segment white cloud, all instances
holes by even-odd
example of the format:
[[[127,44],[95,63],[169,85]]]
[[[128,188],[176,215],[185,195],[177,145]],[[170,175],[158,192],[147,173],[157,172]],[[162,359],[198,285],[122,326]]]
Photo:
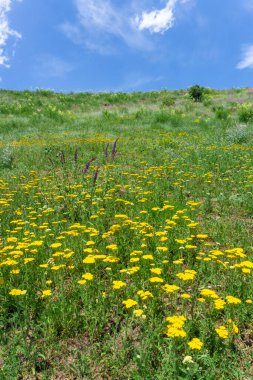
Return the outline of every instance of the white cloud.
[[[253,70],[253,45],[245,45],[243,49],[243,56],[240,62],[239,62],[236,67],[237,69],[241,69],[252,68]]]
[[[0,0],[0,65],[7,67],[9,67],[8,60],[9,62],[9,55],[6,48],[7,42],[11,37],[15,39],[19,39],[21,38],[21,34],[11,28],[9,24],[8,17],[7,13],[11,11],[12,0]]]
[[[148,50],[152,49],[152,44],[139,30],[134,20],[136,5],[128,1],[127,6],[121,4],[118,8],[111,0],[74,0],[78,14],[79,24],[81,28],[81,34],[86,46],[92,50],[97,50],[101,53],[111,53],[112,49],[109,41],[109,37],[115,37],[124,41],[124,43],[130,47],[139,49],[140,50]],[[73,36],[75,40],[77,36],[76,30],[74,30]],[[86,31],[86,35],[84,37],[82,31]]]
[[[146,85],[153,86],[158,83],[164,80],[165,79],[161,76],[154,77],[150,76],[143,76],[141,72],[139,73],[132,73],[128,74],[122,83],[118,87],[113,89],[114,92],[129,91],[135,91],[142,87]]]
[[[74,23],[67,22],[61,26],[62,31],[74,42],[82,45],[91,50],[95,50],[100,53],[105,54],[111,54],[115,51],[115,47],[119,41],[123,41],[128,47],[144,51],[150,51],[154,49],[153,43],[139,28],[136,22],[136,14],[142,11],[144,5],[152,0],[139,0],[139,2],[132,0],[128,0],[117,5],[117,1],[111,0],[73,0],[76,8],[78,21]]]
[[[165,8],[160,9],[156,9],[149,12],[145,10],[142,14],[141,17],[137,16],[135,20],[138,26],[139,30],[143,31],[143,30],[147,29],[152,33],[163,33],[165,32],[174,26],[175,16],[175,9],[178,4],[187,5],[185,4],[192,5],[194,2],[194,0],[167,0]]]
[[[174,9],[176,5],[177,1],[178,0],[169,0],[164,8],[160,10],[156,10],[149,12],[143,12],[141,18],[137,18],[136,20],[138,24],[139,29],[142,30],[147,29],[154,33],[163,33],[172,27],[174,22]]]
[[[94,50],[102,54],[111,54],[115,51],[115,47],[119,41],[124,42],[128,47],[144,51],[150,51],[155,50],[155,46],[151,38],[145,32],[145,29],[155,33],[163,33],[173,26],[175,17],[175,8],[177,4],[192,4],[193,0],[167,0],[164,8],[160,10],[144,11],[151,5],[157,3],[157,0],[140,0],[137,2],[134,0],[129,0],[122,2],[115,0],[73,0],[75,6],[77,11],[77,22],[73,23],[67,22],[61,25],[61,29],[67,37],[75,43],[82,45],[91,50]]]
[[[69,73],[75,69],[75,66],[64,60],[60,58],[50,54],[46,54],[38,58],[34,68],[35,70],[36,76],[39,76],[45,78],[62,78]]]

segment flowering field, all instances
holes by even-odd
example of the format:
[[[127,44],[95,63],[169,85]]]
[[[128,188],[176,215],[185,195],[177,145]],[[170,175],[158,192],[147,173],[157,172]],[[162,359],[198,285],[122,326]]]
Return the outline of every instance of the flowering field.
[[[248,103],[252,94],[242,92],[212,92],[204,104],[193,103],[184,92],[174,92],[175,105],[166,108],[165,92],[145,94],[60,95],[48,92],[24,93],[1,92],[0,117],[0,298],[1,324],[0,379],[160,379],[251,379],[253,375],[253,287],[252,283],[253,263],[252,219],[253,211],[253,131],[251,123],[241,123],[237,118],[241,102]],[[219,117],[220,104],[227,116]]]

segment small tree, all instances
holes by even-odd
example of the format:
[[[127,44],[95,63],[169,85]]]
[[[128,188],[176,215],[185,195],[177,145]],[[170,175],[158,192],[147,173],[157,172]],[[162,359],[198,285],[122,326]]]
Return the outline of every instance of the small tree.
[[[162,101],[162,107],[168,107],[168,108],[176,106],[175,105],[175,97],[171,96],[167,96],[163,98]]]
[[[196,102],[201,102],[203,100],[204,92],[204,88],[199,86],[200,85],[195,85],[191,87],[190,87],[188,91],[190,98]]]

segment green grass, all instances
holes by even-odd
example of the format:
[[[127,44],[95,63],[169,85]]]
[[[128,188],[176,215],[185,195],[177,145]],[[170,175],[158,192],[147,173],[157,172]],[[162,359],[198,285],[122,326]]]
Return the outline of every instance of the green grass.
[[[252,348],[253,289],[252,284],[253,253],[252,232],[253,200],[253,133],[250,104],[253,96],[247,89],[222,91],[208,90],[202,103],[192,103],[186,91],[168,91],[126,94],[56,94],[48,91],[0,92],[0,285],[1,291],[0,316],[0,378],[4,380],[15,379],[143,379],[147,380],[180,379],[214,380],[219,379],[251,379],[253,375]],[[202,342],[196,350],[188,344],[195,337]]]

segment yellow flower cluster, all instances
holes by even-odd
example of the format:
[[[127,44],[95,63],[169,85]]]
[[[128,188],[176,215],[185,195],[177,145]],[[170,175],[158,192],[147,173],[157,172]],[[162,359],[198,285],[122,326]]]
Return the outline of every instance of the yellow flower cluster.
[[[183,338],[187,336],[186,332],[183,328],[185,323],[187,319],[183,316],[173,316],[165,318],[167,319],[165,320],[170,323],[166,326],[165,334],[169,337],[176,338],[178,337]]]

